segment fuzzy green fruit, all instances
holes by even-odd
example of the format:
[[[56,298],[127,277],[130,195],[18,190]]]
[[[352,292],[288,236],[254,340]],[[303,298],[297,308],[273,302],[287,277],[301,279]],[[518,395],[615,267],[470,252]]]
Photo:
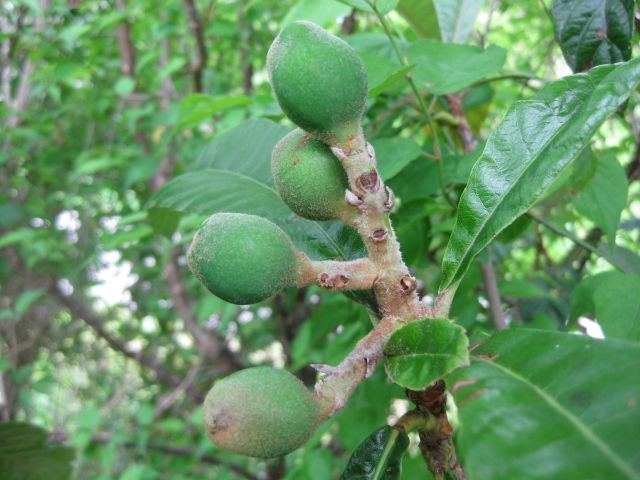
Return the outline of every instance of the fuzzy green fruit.
[[[295,124],[331,145],[345,145],[355,136],[361,134],[361,121],[368,93],[366,71],[360,58],[351,46],[313,23],[304,21],[296,21],[285,26],[270,47],[267,57],[268,70],[275,95],[283,111]]]
[[[296,129],[281,139],[275,147],[272,153],[272,172],[277,190],[283,200],[293,212],[305,218],[313,220],[328,220],[340,218],[347,207],[345,200],[345,191],[348,187],[347,175],[339,161],[332,153],[327,145],[313,138],[301,129]]]
[[[208,218],[198,230],[188,252],[188,263],[192,272],[209,291],[226,301],[237,304],[250,304],[259,302],[275,294],[285,286],[295,282],[296,272],[296,253],[290,240],[282,230],[271,222],[258,216],[235,213],[217,213]]]
[[[204,423],[208,434],[215,444],[222,449],[258,458],[271,458],[286,454],[302,446],[312,434],[319,423],[320,409],[314,398],[301,381],[287,371],[266,367],[254,367],[237,372],[215,383],[207,395],[204,404]]]

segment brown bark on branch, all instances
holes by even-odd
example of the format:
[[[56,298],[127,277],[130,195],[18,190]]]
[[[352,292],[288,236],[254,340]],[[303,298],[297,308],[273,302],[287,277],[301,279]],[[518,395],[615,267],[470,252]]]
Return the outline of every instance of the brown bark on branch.
[[[380,273],[369,259],[361,259],[350,261],[314,261],[310,260],[303,254],[301,254],[298,263],[298,278],[297,287],[307,286],[313,284],[329,290],[355,290],[372,289]]]
[[[136,63],[136,55],[131,36],[131,27],[128,20],[124,20],[118,25],[116,34],[119,47],[121,64],[120,68],[123,75],[135,77]],[[126,9],[126,0],[116,0],[116,6],[117,10],[122,11]]]
[[[203,81],[203,73],[207,63],[208,56],[202,23],[195,4],[194,0],[184,0],[184,5],[188,19],[188,23],[196,44],[196,50],[195,59],[191,67],[194,81],[194,90],[197,92],[204,92]]]

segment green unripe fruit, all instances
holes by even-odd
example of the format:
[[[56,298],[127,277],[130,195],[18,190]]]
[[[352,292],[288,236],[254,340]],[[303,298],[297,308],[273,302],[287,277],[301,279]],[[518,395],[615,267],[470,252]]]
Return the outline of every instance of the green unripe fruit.
[[[360,58],[351,46],[313,23],[304,21],[296,21],[285,26],[270,47],[267,57],[268,70],[275,95],[283,111],[295,124],[331,145],[344,145],[352,138],[361,133],[361,121],[368,93],[366,71]]]
[[[237,372],[217,382],[208,393],[204,402],[204,422],[208,434],[215,444],[222,449],[258,458],[271,458],[286,454],[302,446],[312,434],[319,423],[320,409],[314,398],[301,381],[287,371],[266,367],[254,367]]]
[[[191,271],[209,291],[226,301],[237,304],[252,304],[263,300],[275,294],[285,286],[295,282],[296,272],[296,253],[290,240],[282,230],[271,222],[258,216],[235,213],[217,213],[208,218],[197,232],[188,252],[188,261]]]
[[[302,217],[313,220],[328,220],[341,218],[341,214],[347,207],[345,200],[345,190],[349,187],[346,173],[339,161],[332,153],[327,145],[313,138],[301,129],[296,129],[281,139],[275,147],[272,153],[272,172],[277,190],[283,200],[291,210]]]

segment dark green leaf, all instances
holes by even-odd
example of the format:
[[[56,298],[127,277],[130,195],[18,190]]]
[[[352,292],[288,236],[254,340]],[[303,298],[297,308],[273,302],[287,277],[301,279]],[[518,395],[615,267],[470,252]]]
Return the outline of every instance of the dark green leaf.
[[[631,56],[631,40],[633,29],[633,13],[634,9],[633,0],[555,0],[551,8],[556,39],[559,43],[566,61],[574,72],[587,70],[596,65],[613,63],[629,60]]]
[[[157,207],[148,209],[147,214],[147,221],[153,230],[155,232],[166,237],[170,238],[176,230],[179,224],[182,214],[181,212],[171,208]]]
[[[459,280],[467,269],[470,262],[499,232],[528,210],[571,162],[577,157],[600,125],[628,96],[640,81],[640,60],[636,59],[624,64],[600,66],[585,74],[573,75],[549,84],[532,99],[516,102],[487,141],[484,151],[474,167],[459,203],[456,224],[443,259],[444,289]]]
[[[625,171],[613,155],[605,155],[598,158],[596,170],[592,178],[575,198],[574,204],[578,212],[594,222],[596,226],[600,227],[608,237],[610,249],[615,246],[615,234],[619,224],[621,214],[627,203],[627,192],[628,186]]]
[[[14,306],[15,311],[20,315],[26,313],[33,304],[46,293],[43,289],[30,289],[21,293],[15,301]]]
[[[480,480],[579,479],[640,479],[640,458],[637,454],[637,437],[640,430],[640,417],[637,404],[640,397],[640,384],[637,366],[640,362],[640,345],[636,343],[597,339],[563,333],[525,329],[499,332],[475,351],[471,367],[456,371],[448,381],[458,407],[460,425],[456,435],[456,444],[469,478]]]
[[[413,390],[420,390],[456,369],[469,364],[468,347],[468,340],[462,327],[446,319],[426,319],[413,322],[401,328],[394,333],[386,344],[384,350],[386,371],[393,382],[403,387]]]
[[[424,39],[411,44],[407,52],[410,63],[415,65],[412,71],[412,75],[420,88],[437,95],[458,92],[478,81],[495,75],[500,71],[506,59],[506,50],[493,44],[485,50],[472,46],[443,43],[432,39]]]
[[[379,429],[369,436],[353,453],[345,470],[341,476],[341,480],[396,480],[400,478],[402,467],[402,457],[409,445],[409,439],[406,433],[385,426]]]
[[[433,0],[437,16],[441,34],[441,38],[443,42],[460,44],[464,43],[472,29],[476,18],[485,0]]]
[[[47,445],[48,436],[47,432],[40,428],[26,423],[13,422],[0,423],[0,477],[4,480],[67,480],[71,478],[74,453],[72,449],[60,446],[52,447]]]

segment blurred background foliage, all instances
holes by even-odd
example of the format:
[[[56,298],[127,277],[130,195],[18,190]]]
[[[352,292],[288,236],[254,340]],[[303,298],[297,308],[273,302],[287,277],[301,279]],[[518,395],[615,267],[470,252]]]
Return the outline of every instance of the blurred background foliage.
[[[444,30],[442,39],[479,47],[476,68],[486,68],[483,79],[464,86],[463,106],[480,146],[465,155],[443,94],[452,79],[437,66],[457,59],[441,47],[439,26],[431,0],[402,0],[387,18],[400,46],[416,64],[412,75],[438,79],[423,92],[431,106],[443,152],[442,176],[431,154],[434,132],[426,126],[388,40],[374,15],[337,1],[285,0],[116,0],[94,1],[25,0],[0,2],[2,98],[0,110],[0,420],[29,422],[45,429],[50,444],[71,446],[76,479],[320,479],[338,477],[351,453],[366,436],[408,409],[404,391],[388,382],[382,369],[360,386],[344,410],[322,427],[305,447],[279,460],[261,461],[218,451],[203,434],[200,401],[215,379],[246,366],[268,364],[291,369],[309,386],[315,381],[308,363],[338,363],[371,326],[366,309],[340,295],[313,288],[286,290],[270,301],[247,307],[232,306],[208,294],[186,270],[185,249],[204,216],[230,200],[207,192],[207,203],[168,207],[160,189],[172,178],[190,171],[201,186],[201,169],[216,163],[231,171],[256,169],[267,173],[271,145],[292,127],[274,100],[265,70],[266,51],[283,24],[298,19],[312,20],[348,41],[363,57],[371,83],[365,130],[377,150],[382,175],[399,198],[393,217],[406,259],[425,293],[437,291],[442,253],[453,224],[455,211],[446,198],[458,198],[485,139],[515,100],[531,97],[545,82],[571,73],[556,42],[548,2],[480,1],[464,39]],[[451,316],[467,329],[471,339],[504,326],[599,333],[593,317],[600,308],[594,290],[598,273],[611,269],[608,262],[525,216],[508,228],[472,265],[456,297]],[[623,111],[606,123],[574,169],[535,207],[542,217],[597,248],[628,273],[640,273],[639,97],[636,91]],[[414,441],[404,462],[403,478],[429,478]],[[43,431],[33,426],[28,441],[68,458],[69,451],[43,446]],[[486,284],[498,286],[498,310],[493,312]],[[251,197],[252,191],[231,183],[232,197]],[[609,293],[626,298],[620,278]],[[226,188],[223,175],[204,188]],[[310,250],[338,257],[320,244]],[[430,50],[441,60],[419,61]],[[23,478],[41,478],[35,470]],[[195,187],[187,182],[177,190]]]

